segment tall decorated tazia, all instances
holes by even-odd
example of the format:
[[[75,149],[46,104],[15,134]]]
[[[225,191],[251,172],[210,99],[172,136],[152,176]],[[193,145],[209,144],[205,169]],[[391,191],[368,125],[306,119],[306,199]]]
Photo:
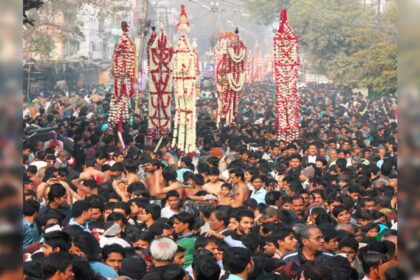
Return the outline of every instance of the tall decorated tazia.
[[[177,149],[182,154],[190,154],[196,152],[196,97],[197,93],[196,86],[196,80],[197,78],[195,52],[186,35],[190,28],[190,24],[185,11],[185,6],[182,4],[179,22],[177,25],[177,31],[180,32],[180,36],[174,48],[173,61],[173,79],[176,109],[175,113],[172,146]]]
[[[217,65],[216,77],[218,96],[218,107],[217,122],[219,126],[223,119],[226,124],[233,122],[238,113],[238,109],[240,94],[243,88],[246,78],[246,66],[247,50],[244,42],[240,39],[238,29],[236,29],[235,33],[228,33],[220,34],[218,44],[216,47],[216,67]]]
[[[173,49],[168,42],[167,37],[163,30],[163,26],[161,26],[158,34],[153,26],[153,31],[149,40],[147,54],[149,70],[149,84],[148,125],[147,136],[149,140],[156,139],[166,135],[170,129],[171,117],[171,102],[172,82],[171,78]]]
[[[300,100],[297,87],[299,66],[298,49],[298,38],[288,23],[286,9],[282,9],[280,17],[280,26],[274,38],[274,49],[273,72],[276,85],[276,106],[277,122],[276,127],[277,135],[277,139],[289,142],[297,138],[300,132],[300,121],[299,110]]]
[[[118,124],[118,130],[122,132],[122,122],[128,122],[129,118],[129,98],[133,97],[134,89],[134,84],[136,80],[136,47],[134,42],[128,35],[128,26],[127,22],[121,22],[122,34],[118,42],[114,51],[113,60],[112,74],[114,78],[114,93],[111,98],[110,109],[110,115],[109,120],[111,123]]]

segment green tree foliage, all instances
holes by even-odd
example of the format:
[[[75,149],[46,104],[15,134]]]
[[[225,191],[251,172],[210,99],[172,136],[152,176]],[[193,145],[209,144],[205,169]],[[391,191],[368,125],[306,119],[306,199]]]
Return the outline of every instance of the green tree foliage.
[[[292,27],[300,39],[300,47],[304,55],[305,67],[319,74],[324,74],[338,86],[343,88],[366,87],[376,92],[384,93],[391,93],[396,91],[397,83],[397,66],[396,51],[397,23],[396,0],[388,0],[383,12],[378,14],[376,6],[364,5],[363,1],[333,0],[306,0],[274,1],[242,0],[247,6],[251,14],[257,21],[269,25],[278,20],[279,11],[283,4],[288,5],[289,20]]]
[[[120,14],[130,8],[126,1],[120,0],[25,0],[24,12],[25,14],[23,38],[28,47],[31,56],[37,56],[47,60],[52,56],[52,52],[57,43],[68,44],[76,44],[84,39],[84,35],[82,31],[83,23],[78,16],[87,11],[88,14],[94,11],[93,16],[101,20],[111,16],[115,18]]]

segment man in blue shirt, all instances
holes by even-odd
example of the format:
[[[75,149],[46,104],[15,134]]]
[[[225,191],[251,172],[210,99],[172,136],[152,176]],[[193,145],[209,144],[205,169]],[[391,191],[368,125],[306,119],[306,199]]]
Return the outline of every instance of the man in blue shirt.
[[[40,205],[37,201],[33,200],[27,200],[29,201],[24,201],[23,206],[23,249],[25,249],[34,242],[39,241],[40,237],[40,232],[36,223],[35,222],[36,217],[38,216]]]
[[[69,225],[75,225],[79,226],[85,231],[90,232],[90,230],[87,224],[87,222],[91,220],[92,214],[89,201],[83,200],[79,200],[74,203],[71,211],[72,215],[72,217],[69,222]]]
[[[72,242],[72,246],[70,250],[71,253],[81,256],[85,258],[89,261],[90,267],[97,273],[106,278],[111,278],[119,277],[117,273],[114,269],[107,265],[99,262],[99,257],[101,249],[100,250],[99,242],[89,233],[85,231],[81,231],[80,233],[75,236]]]
[[[263,179],[261,176],[257,175],[251,178],[251,182],[254,189],[251,194],[250,198],[256,200],[259,205],[259,203],[266,204],[265,199],[266,194],[267,192],[263,186]]]

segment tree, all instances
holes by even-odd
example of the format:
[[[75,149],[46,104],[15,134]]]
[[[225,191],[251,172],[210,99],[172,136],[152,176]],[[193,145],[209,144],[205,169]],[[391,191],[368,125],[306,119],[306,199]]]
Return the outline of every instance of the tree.
[[[79,15],[87,12],[91,13],[100,20],[108,17],[111,15],[114,17],[130,8],[126,1],[120,0],[25,0],[24,5],[24,14],[26,18],[23,35],[24,41],[31,55],[45,59],[49,59],[54,49],[57,44],[76,44],[84,39],[84,35],[82,29],[84,23],[80,21]]]
[[[390,0],[382,14],[376,13],[376,7],[369,5],[363,5],[363,1],[333,0],[308,0],[272,1],[242,0],[250,10],[250,14],[258,21],[268,25],[274,22],[278,17],[281,5],[288,5],[289,20],[300,41],[300,47],[305,55],[303,63],[310,69],[319,74],[324,74],[338,86],[343,88],[366,87],[382,93],[396,92],[396,40],[397,36],[396,31],[397,22],[396,5],[396,0]]]
[[[242,0],[249,11],[250,15],[259,23],[263,25],[269,25],[277,20],[279,16],[281,8],[284,7],[288,7],[290,4],[290,0]]]
[[[34,26],[34,20],[28,17],[27,12],[30,10],[35,9],[39,9],[43,5],[43,1],[41,0],[24,0],[23,3],[23,24],[28,25]]]

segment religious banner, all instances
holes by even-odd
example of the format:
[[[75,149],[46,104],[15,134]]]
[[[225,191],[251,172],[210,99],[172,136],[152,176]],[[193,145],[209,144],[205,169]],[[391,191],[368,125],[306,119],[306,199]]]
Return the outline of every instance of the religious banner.
[[[300,66],[298,55],[298,38],[289,25],[287,19],[287,13],[286,9],[282,9],[280,19],[280,26],[274,38],[274,50],[273,73],[276,84],[276,110],[277,118],[276,129],[277,139],[289,142],[297,138],[300,133],[300,119],[299,110],[300,100],[297,87],[299,66]]]
[[[110,107],[110,115],[109,119],[110,123],[118,124],[118,130],[122,132],[122,122],[129,122],[129,99],[134,95],[134,87],[136,80],[136,47],[134,42],[128,35],[128,26],[127,22],[121,22],[122,34],[118,42],[114,51],[113,60],[112,74],[114,78],[114,93],[111,98]]]
[[[153,31],[148,42],[147,56],[149,69],[149,91],[148,114],[148,123],[147,136],[149,140],[158,139],[167,134],[170,128],[171,118],[171,102],[172,82],[171,78],[173,49],[168,42],[167,37],[163,30],[163,26],[161,26],[159,34],[156,34],[154,26],[152,29]]]
[[[180,19],[177,25],[177,31],[180,32],[180,36],[174,48],[173,63],[173,80],[176,106],[174,122],[174,129],[173,134],[172,147],[177,149],[182,154],[190,154],[196,152],[196,105],[197,85],[196,54],[186,35],[190,28],[190,24],[185,11],[185,6],[181,5]]]
[[[229,32],[225,32],[219,33],[218,42],[215,49],[216,79],[218,101],[217,124],[221,125],[222,119],[225,124],[229,124],[233,122],[238,113],[240,92],[242,91],[246,78],[246,66],[247,50],[245,45],[238,35],[238,29],[236,29],[235,33]]]

